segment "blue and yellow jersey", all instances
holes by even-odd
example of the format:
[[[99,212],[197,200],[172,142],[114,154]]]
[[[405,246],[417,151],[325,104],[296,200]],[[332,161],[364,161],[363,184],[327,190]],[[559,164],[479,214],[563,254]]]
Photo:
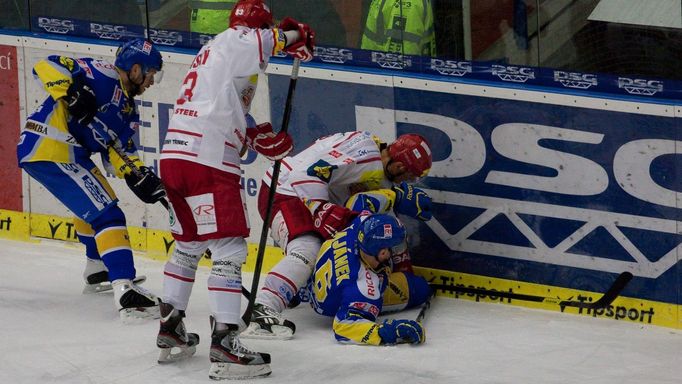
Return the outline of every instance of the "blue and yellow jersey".
[[[351,196],[345,203],[345,207],[357,212],[368,211],[375,213],[387,213],[392,214],[396,199],[396,193],[393,189],[387,188],[357,193]]]
[[[362,216],[355,219],[348,228],[323,244],[317,260],[312,281],[311,304],[317,313],[327,316],[334,316],[333,329],[336,338],[339,342],[377,345],[381,344],[381,338],[378,333],[379,325],[376,320],[382,308],[382,296],[388,280],[387,271],[376,272],[370,269],[361,261],[357,245],[357,233],[360,222],[366,217]]]
[[[74,79],[82,80],[95,91],[98,107],[107,106],[95,117],[115,133],[125,150],[135,162],[141,165],[136,155],[137,150],[131,139],[139,124],[139,116],[132,95],[128,95],[121,83],[114,65],[106,61],[88,58],[76,59],[63,56],[50,56],[40,61],[33,67],[33,75],[47,93],[47,97],[39,107],[28,116],[26,125],[22,130],[18,146],[18,158],[20,166],[24,162],[46,161],[62,163],[73,163],[78,157],[89,157],[95,152],[102,152],[104,161],[111,161],[117,176],[121,177],[127,170],[119,156],[101,145],[101,139],[94,134],[91,127],[82,125],[70,118],[66,103],[63,98]]]

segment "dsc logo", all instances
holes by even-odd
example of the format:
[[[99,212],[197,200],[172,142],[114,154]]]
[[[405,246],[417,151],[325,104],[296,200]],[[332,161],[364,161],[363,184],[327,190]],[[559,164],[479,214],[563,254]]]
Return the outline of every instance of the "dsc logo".
[[[54,33],[65,34],[71,32],[75,30],[75,26],[71,20],[66,20],[54,18],[38,17],[38,26],[48,32]]]
[[[639,95],[651,96],[659,92],[663,91],[663,83],[660,81],[643,79],[619,77],[618,80],[618,88],[623,89],[630,94]]]
[[[558,71],[554,71],[554,81],[558,82],[565,87],[570,88],[583,89],[587,89],[598,84],[597,76],[592,74],[585,73],[573,72],[560,71],[556,70]]]
[[[446,60],[431,58],[430,68],[433,70],[443,75],[450,76],[456,76],[460,77],[472,72],[472,65],[470,62],[462,61]]]

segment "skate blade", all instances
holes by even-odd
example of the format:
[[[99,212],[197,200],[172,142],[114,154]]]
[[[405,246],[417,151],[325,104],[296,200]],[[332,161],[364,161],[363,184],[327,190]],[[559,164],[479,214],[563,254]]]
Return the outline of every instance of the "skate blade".
[[[121,319],[124,324],[140,324],[146,322],[147,320],[160,319],[160,313],[158,305],[153,307],[126,308],[119,310],[119,314]]]
[[[209,378],[213,380],[223,380],[227,379],[234,380],[244,380],[269,376],[272,372],[269,364],[249,365],[243,365],[235,363],[221,362],[212,362],[209,371]]]
[[[187,346],[185,347],[161,348],[158,360],[158,364],[168,364],[172,363],[192,357],[196,352],[196,346]],[[173,353],[174,350],[178,352]]]
[[[255,323],[251,323],[248,328],[243,331],[239,336],[244,339],[252,339],[275,340],[288,340],[293,338],[293,332],[289,327],[275,325],[271,326],[272,332],[268,331],[264,329],[261,329],[259,325]]]
[[[113,289],[112,284],[108,281],[96,284],[86,284],[83,289],[82,294],[92,294],[110,291]],[[143,275],[136,277],[133,281],[134,284],[143,284],[146,280],[146,276]]]

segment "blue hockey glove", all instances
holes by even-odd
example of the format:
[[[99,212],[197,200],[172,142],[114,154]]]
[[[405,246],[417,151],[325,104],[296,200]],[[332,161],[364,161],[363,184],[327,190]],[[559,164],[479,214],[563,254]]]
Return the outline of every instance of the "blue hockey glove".
[[[379,326],[378,333],[382,340],[382,344],[397,344],[404,343],[419,344],[425,342],[425,331],[421,324],[421,323],[411,320],[392,320],[390,319],[385,321]]]
[[[419,188],[414,187],[403,181],[399,186],[394,186],[393,189],[396,194],[396,200],[394,210],[396,214],[402,214],[424,221],[429,221],[432,217],[431,207],[432,203],[431,198],[424,191]]]

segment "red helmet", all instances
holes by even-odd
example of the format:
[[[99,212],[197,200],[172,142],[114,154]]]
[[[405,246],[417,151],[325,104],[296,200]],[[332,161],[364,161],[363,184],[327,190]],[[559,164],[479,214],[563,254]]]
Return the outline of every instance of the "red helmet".
[[[229,21],[229,26],[233,27],[237,25],[242,25],[251,28],[269,28],[274,25],[273,16],[268,6],[261,0],[239,0],[232,9]]]
[[[398,137],[394,142],[389,145],[388,150],[389,155],[393,161],[398,161],[404,164],[410,173],[419,178],[424,177],[428,174],[432,164],[432,155],[428,144],[422,136],[415,134],[406,134]]]

